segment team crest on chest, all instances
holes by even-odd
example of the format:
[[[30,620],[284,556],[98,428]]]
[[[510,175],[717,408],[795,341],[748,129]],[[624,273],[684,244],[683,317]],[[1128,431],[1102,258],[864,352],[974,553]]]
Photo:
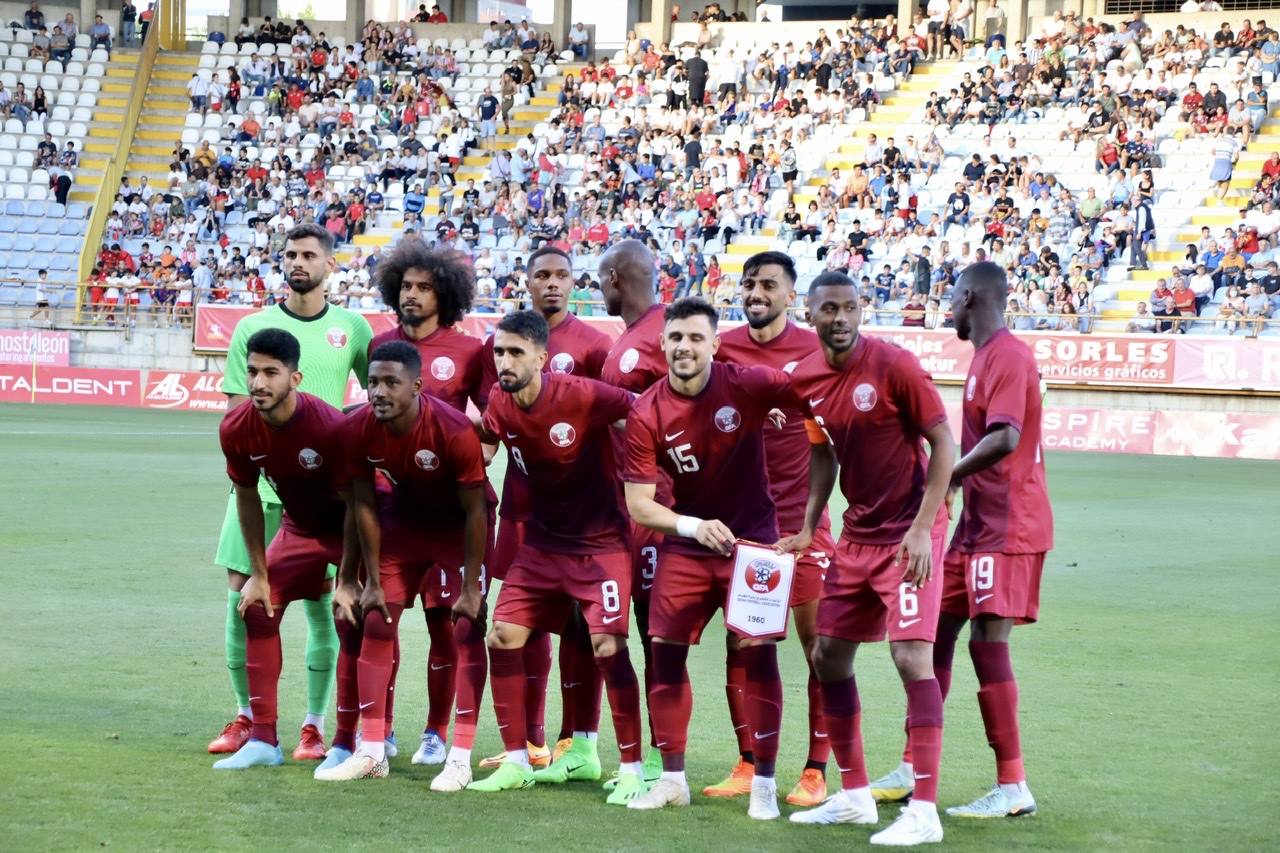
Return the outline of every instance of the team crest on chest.
[[[426,449],[422,449],[417,452],[414,457],[415,464],[420,468],[427,471],[436,469],[439,465],[439,458],[433,451]]]
[[[730,433],[736,430],[741,425],[741,417],[739,412],[731,406],[723,406],[715,414],[714,421],[717,428],[721,431],[726,433]]]
[[[345,347],[348,341],[348,337],[344,330],[338,327],[332,327],[326,331],[326,337],[327,341],[333,348],[338,349]]]
[[[633,347],[627,349],[620,358],[619,365],[619,371],[625,374],[632,372],[638,363],[639,359],[639,353],[637,349]]]
[[[874,408],[878,400],[878,395],[876,389],[870,383],[861,383],[853,390],[852,399],[854,405],[859,411],[868,412]]]
[[[572,374],[575,366],[575,362],[573,356],[565,352],[557,354],[550,359],[550,368],[551,372],[561,374]]]
[[[559,422],[552,426],[549,432],[550,439],[556,446],[561,448],[570,446],[576,440],[576,432],[573,426],[565,422]]]
[[[965,397],[967,401],[971,401],[974,399],[976,388],[976,376],[971,375],[968,379],[966,387]]]
[[[310,448],[304,448],[299,452],[298,459],[299,463],[304,469],[311,470],[317,470],[323,463],[323,458],[319,453]]]
[[[430,366],[431,375],[438,381],[446,381],[450,379],[455,375],[456,369],[455,365],[452,359],[446,356],[441,356],[434,359]]]
[[[789,361],[783,366],[782,371],[787,374],[791,374],[795,370],[798,365],[798,361]]]

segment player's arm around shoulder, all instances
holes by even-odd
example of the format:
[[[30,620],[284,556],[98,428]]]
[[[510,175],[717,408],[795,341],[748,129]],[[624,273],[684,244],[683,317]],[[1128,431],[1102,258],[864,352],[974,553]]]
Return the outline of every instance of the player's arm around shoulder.
[[[351,371],[354,372],[362,388],[367,388],[369,357],[374,336],[371,326],[366,318],[358,312],[348,311],[352,349],[352,358]]]
[[[251,317],[244,317],[237,324],[233,332],[231,341],[228,347],[222,382],[222,392],[228,396],[228,414],[248,399],[249,393],[247,375],[247,343],[250,336],[255,329],[251,329]]]

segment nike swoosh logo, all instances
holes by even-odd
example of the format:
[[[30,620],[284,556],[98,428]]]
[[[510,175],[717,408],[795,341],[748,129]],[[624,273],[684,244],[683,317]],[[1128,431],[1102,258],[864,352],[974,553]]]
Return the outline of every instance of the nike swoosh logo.
[[[574,688],[580,684],[577,682],[562,682],[562,689],[568,690]]]
[[[931,778],[931,774],[924,774],[914,773],[914,779],[919,780],[927,779]]]
[[[263,459],[267,458],[268,454],[254,455],[251,454],[249,458],[252,461],[259,461]]]
[[[359,704],[359,710],[362,710],[375,704],[375,701],[368,702]]]
[[[816,738],[827,738],[829,733],[823,732],[819,732],[815,731],[812,735]]]
[[[505,434],[507,439],[513,439],[517,437],[517,434],[507,433]]]
[[[473,713],[475,709],[458,709],[455,711],[455,715],[463,715]]]
[[[685,430],[681,430],[673,434],[668,435],[664,435],[665,441],[672,441],[684,434]]]
[[[440,665],[435,665],[434,664],[430,665],[430,671],[438,671],[446,669],[452,667],[452,664]]]
[[[262,698],[261,696],[260,696],[250,696],[249,698],[248,696],[248,701],[253,702],[251,701],[263,699]]]
[[[622,750],[628,749],[636,745],[634,741],[633,743],[621,744],[619,745],[619,749]]]
[[[378,458],[366,457],[368,462],[373,463],[380,463],[385,461],[385,458]]]
[[[609,617],[604,617],[602,621],[606,626],[623,617],[620,615]]]
[[[899,620],[899,628],[904,629],[921,621],[920,617],[912,620]]]
[[[653,583],[642,583],[642,587],[641,588],[645,590],[651,589],[653,587]]]
[[[344,709],[340,707],[336,709],[338,713],[353,713],[358,709]]]
[[[667,742],[664,741],[659,743],[655,745],[655,748],[659,748],[659,749],[667,745]]]
[[[762,734],[758,732],[752,732],[754,738],[758,740],[772,736],[778,734],[778,730],[776,730]]]
[[[837,767],[838,771],[842,773],[846,772],[850,772],[849,769],[844,768],[840,767],[837,763]]]
[[[980,604],[986,600],[994,597],[994,593],[977,597],[975,600],[975,604]]]
[[[735,731],[746,728],[746,724],[743,724],[733,727],[734,732]]]
[[[446,598],[451,597],[451,592],[446,591],[442,591],[441,596],[441,598]]]
[[[509,724],[500,724],[497,726],[500,730],[509,727]]]
[[[811,399],[808,402],[810,408],[815,408],[825,400],[825,396],[821,398]]]

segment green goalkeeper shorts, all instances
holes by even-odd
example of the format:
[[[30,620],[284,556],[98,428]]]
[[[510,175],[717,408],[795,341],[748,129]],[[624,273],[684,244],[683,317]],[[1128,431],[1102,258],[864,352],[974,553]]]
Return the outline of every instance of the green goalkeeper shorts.
[[[215,564],[232,571],[247,575],[252,571],[249,556],[239,524],[235,493],[233,488],[229,499],[221,530],[214,560]],[[280,527],[283,509],[281,504],[263,500],[266,545],[270,543]],[[329,565],[326,577],[331,578],[337,577],[337,566]]]

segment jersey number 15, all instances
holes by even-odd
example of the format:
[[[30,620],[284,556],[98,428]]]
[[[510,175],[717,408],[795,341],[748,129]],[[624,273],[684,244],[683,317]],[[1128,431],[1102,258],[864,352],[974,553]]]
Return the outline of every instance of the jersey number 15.
[[[667,449],[668,454],[671,458],[676,468],[676,473],[691,473],[699,471],[699,463],[692,451],[692,446],[690,442]]]

